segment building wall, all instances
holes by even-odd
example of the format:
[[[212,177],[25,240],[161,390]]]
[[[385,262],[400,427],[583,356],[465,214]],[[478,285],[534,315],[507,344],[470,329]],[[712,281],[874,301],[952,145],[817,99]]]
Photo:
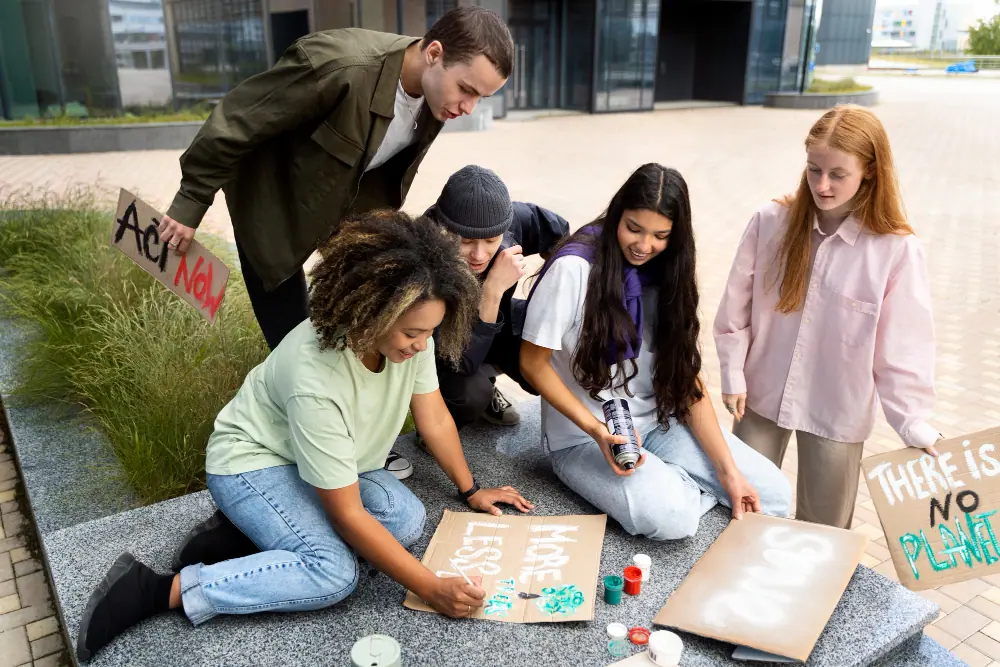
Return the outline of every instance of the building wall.
[[[957,16],[953,16],[947,0],[879,0],[876,5],[872,29],[874,42],[890,40],[904,40],[913,47],[922,50],[940,49],[953,51],[957,46],[962,26]]]
[[[824,3],[818,38],[820,48],[816,58],[816,65],[857,65],[866,64],[869,59],[872,37],[872,25],[875,14],[876,0],[837,0]]]

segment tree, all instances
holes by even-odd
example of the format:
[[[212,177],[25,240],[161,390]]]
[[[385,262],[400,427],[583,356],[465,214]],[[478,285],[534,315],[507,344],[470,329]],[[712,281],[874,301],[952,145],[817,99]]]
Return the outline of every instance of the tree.
[[[1000,12],[987,21],[980,19],[975,26],[969,28],[969,53],[976,55],[1000,55]]]

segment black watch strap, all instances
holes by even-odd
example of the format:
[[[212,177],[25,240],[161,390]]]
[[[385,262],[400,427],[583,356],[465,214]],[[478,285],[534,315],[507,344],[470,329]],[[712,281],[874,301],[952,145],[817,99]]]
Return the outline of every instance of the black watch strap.
[[[466,501],[473,495],[481,489],[477,481],[473,477],[473,483],[472,487],[468,490],[463,492],[459,492],[459,495],[462,500]]]

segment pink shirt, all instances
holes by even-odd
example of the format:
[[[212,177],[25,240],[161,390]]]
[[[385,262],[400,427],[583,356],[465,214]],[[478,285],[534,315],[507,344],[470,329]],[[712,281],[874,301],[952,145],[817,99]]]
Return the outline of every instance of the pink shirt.
[[[741,240],[714,323],[714,336],[721,367],[723,393],[747,393],[747,407],[787,429],[800,430],[840,442],[862,442],[871,435],[879,400],[888,421],[908,446],[930,447],[940,435],[927,421],[934,401],[935,338],[929,283],[921,244],[914,235],[876,235],[864,232],[852,215],[833,234],[825,235],[814,222],[814,239],[818,239],[803,309],[787,315],[776,311],[781,278],[772,284],[775,269],[773,263],[784,231],[787,209],[773,202],[753,216]]]

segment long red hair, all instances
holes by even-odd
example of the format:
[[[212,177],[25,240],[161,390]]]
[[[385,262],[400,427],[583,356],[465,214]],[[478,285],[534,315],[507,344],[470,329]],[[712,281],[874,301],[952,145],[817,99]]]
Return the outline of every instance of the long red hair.
[[[907,222],[903,208],[894,162],[887,135],[881,122],[869,109],[856,105],[838,105],[824,114],[812,127],[805,141],[806,150],[821,144],[854,156],[860,160],[865,175],[853,201],[853,215],[858,219],[863,231],[874,234],[912,234],[913,230]],[[786,228],[775,261],[778,274],[782,276],[779,301],[776,308],[779,312],[790,313],[802,309],[806,298],[813,224],[818,212],[804,170],[796,194],[785,197],[778,201],[788,209]]]

